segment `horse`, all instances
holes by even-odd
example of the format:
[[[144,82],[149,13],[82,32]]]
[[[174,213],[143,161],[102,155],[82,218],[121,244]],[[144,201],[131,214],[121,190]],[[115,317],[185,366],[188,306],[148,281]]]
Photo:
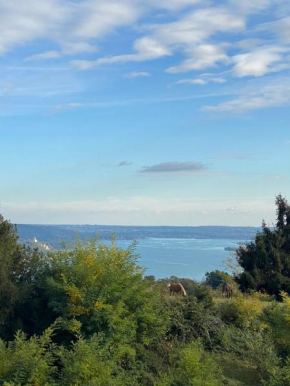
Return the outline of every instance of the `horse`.
[[[168,290],[169,288],[170,295],[174,295],[174,293],[181,294],[185,297],[187,295],[185,290],[181,283],[169,283],[168,286]]]
[[[223,284],[222,291],[223,296],[227,296],[225,297],[230,298],[233,296],[233,288],[232,284],[231,284],[227,282],[226,282]]]

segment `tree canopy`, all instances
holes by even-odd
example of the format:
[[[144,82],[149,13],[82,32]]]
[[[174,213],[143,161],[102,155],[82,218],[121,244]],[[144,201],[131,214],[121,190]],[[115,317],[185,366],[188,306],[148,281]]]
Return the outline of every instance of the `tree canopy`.
[[[289,386],[290,378],[290,297],[284,292],[281,303],[264,294],[257,293],[244,295],[236,289],[234,298],[230,300],[222,297],[218,285],[221,280],[232,281],[232,277],[220,271],[216,271],[206,274],[206,283],[198,283],[188,278],[171,277],[157,280],[152,276],[144,276],[144,269],[139,266],[134,243],[126,249],[120,249],[114,239],[110,244],[100,242],[97,238],[57,250],[44,253],[19,244],[16,228],[0,216],[0,386],[229,386],[257,385],[278,386]],[[289,206],[285,199],[277,197],[277,225],[273,231],[264,225],[263,230],[249,246],[239,249],[239,256],[245,267],[259,267],[259,278],[263,277],[265,264],[258,258],[263,258],[272,269],[271,275],[260,281],[260,289],[269,277],[276,278],[278,271],[286,289],[286,260],[289,256]],[[181,282],[187,293],[186,297],[169,295],[167,286],[168,282]],[[239,278],[241,283],[248,284],[243,278],[254,275],[251,269],[247,268]],[[272,256],[279,256],[279,263],[270,264]]]
[[[237,279],[242,289],[263,290],[270,294],[279,295],[280,291],[285,291],[290,294],[290,207],[286,199],[279,194],[276,198],[276,211],[277,217],[275,227],[272,229],[266,225],[264,220],[262,224],[262,231],[256,235],[254,241],[245,246],[239,247],[236,253],[238,262],[245,272],[238,275]]]

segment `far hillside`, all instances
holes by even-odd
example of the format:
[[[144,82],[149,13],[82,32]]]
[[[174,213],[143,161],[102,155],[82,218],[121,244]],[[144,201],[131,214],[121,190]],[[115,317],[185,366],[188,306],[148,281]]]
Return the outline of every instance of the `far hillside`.
[[[205,226],[189,227],[167,226],[126,226],[104,225],[40,225],[18,224],[17,228],[20,240],[23,243],[36,238],[42,242],[48,243],[54,248],[60,248],[62,241],[70,242],[74,241],[76,233],[83,239],[88,237],[90,238],[98,235],[103,240],[111,240],[113,233],[117,239],[130,240],[135,240],[153,237],[157,238],[204,239],[224,239],[247,240],[252,240],[261,229],[260,227],[241,227],[219,226]]]

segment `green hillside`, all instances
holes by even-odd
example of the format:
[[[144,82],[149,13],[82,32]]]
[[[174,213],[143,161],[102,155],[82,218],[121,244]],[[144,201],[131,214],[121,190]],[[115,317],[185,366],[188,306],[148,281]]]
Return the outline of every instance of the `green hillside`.
[[[234,277],[219,271],[207,273],[205,283],[198,283],[190,279],[173,277],[156,281],[153,276],[146,277],[142,267],[138,266],[134,244],[125,250],[119,248],[113,240],[110,246],[93,239],[76,243],[76,248],[45,252],[19,243],[16,228],[0,216],[0,385],[7,386],[85,386],[138,386],[204,386],[227,385],[232,386],[253,385],[285,386],[290,384],[290,300],[288,287],[290,248],[290,208],[286,200],[277,197],[277,225],[272,230],[263,225],[263,229],[251,244],[238,248],[237,261],[243,267],[243,271]],[[187,296],[180,294],[170,295],[167,285],[174,282],[183,285]],[[233,288],[233,298],[223,297],[221,291],[223,282],[228,282]]]

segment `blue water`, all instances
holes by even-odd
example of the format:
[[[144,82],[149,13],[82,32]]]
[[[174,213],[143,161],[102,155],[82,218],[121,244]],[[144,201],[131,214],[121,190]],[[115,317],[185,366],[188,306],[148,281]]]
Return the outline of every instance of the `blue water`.
[[[233,255],[233,252],[223,250],[226,247],[237,247],[238,240],[216,239],[181,239],[173,238],[169,239],[159,238],[148,238],[139,240],[136,251],[139,255],[139,264],[145,267],[146,271],[145,275],[154,275],[156,279],[173,276],[172,275],[194,279],[199,281],[203,279],[206,272],[218,269],[225,270],[224,261]],[[127,240],[118,240],[117,243],[121,248],[127,248],[131,242]]]

